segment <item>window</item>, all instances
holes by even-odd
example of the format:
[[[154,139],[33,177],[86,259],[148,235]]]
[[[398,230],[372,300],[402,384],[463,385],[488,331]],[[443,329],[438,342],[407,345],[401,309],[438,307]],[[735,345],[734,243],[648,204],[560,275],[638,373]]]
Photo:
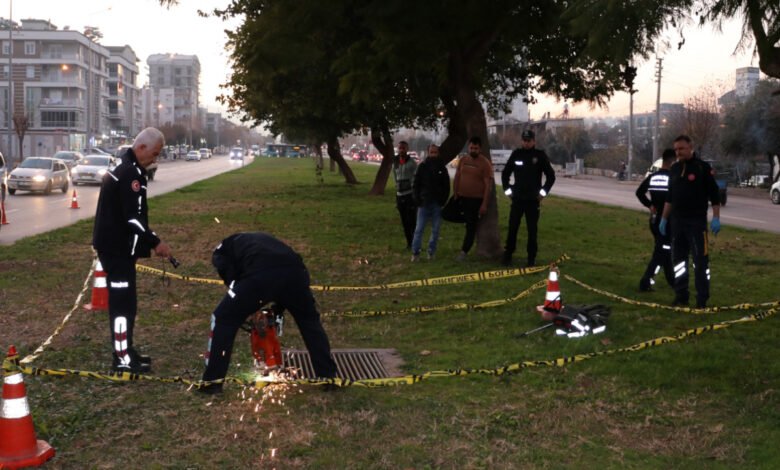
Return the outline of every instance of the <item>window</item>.
[[[33,41],[25,41],[25,55],[35,55],[35,42]]]
[[[51,58],[61,58],[62,56],[62,45],[60,44],[53,44],[49,46],[49,53]]]
[[[3,41],[2,44],[2,54],[4,55],[8,55],[9,53],[10,46],[9,41]]]
[[[28,65],[26,68],[26,78],[31,78],[29,79],[35,78],[35,67],[31,65]]]

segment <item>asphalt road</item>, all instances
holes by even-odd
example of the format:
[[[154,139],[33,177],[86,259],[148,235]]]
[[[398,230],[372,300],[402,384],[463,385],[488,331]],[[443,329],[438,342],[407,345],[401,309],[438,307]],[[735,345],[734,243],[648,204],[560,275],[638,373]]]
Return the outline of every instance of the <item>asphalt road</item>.
[[[19,191],[14,195],[7,195],[5,203],[7,217],[9,224],[0,227],[0,245],[10,245],[21,238],[49,231],[53,229],[69,225],[79,220],[94,217],[100,188],[96,185],[71,185],[65,194],[57,190],[48,196],[38,193]],[[240,167],[240,161],[231,161],[224,154],[200,162],[179,160],[171,161],[161,161],[154,180],[148,183],[148,196],[153,197],[233,169]],[[80,209],[71,209],[72,197],[75,188]],[[251,162],[251,157],[245,159],[245,163]]]
[[[591,201],[607,205],[647,211],[636,198],[635,192],[641,181],[621,182],[613,178],[597,176],[582,175],[575,177],[568,177],[558,174],[551,192],[552,195],[575,199]],[[728,194],[727,205],[721,208],[720,217],[722,224],[767,231],[774,233],[780,233],[780,205],[771,204],[767,190],[762,198],[741,196],[732,191]],[[499,189],[499,197],[505,197],[500,194],[501,182],[500,173],[496,173],[495,181]],[[450,177],[454,177],[455,170],[448,166]],[[708,216],[711,217],[711,209]]]
[[[607,205],[617,206],[640,210],[648,210],[640,204],[635,195],[639,182],[619,182],[612,178],[592,176],[580,176],[573,178],[558,176],[552,190],[552,194],[565,197],[596,202]],[[757,198],[738,195],[733,191],[728,194],[727,204],[720,209],[720,217],[722,224],[767,231],[780,234],[780,205],[771,204],[767,190],[765,198]],[[497,178],[497,184],[500,184],[500,178]]]

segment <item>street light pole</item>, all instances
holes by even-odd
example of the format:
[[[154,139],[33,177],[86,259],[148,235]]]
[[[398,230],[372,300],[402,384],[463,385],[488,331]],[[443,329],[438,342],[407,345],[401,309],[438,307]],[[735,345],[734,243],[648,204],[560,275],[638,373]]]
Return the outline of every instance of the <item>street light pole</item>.
[[[67,98],[66,109],[68,109],[67,113],[68,141],[68,145],[67,150],[71,150],[72,146],[71,141],[71,113],[70,109],[69,109],[71,105],[70,100],[70,74],[67,74]],[[66,64],[62,64],[62,72],[68,72],[70,67]]]
[[[11,128],[12,124],[12,113],[13,91],[12,74],[13,66],[12,62],[13,50],[13,46],[12,33],[13,29],[12,12],[12,0],[10,0],[9,21],[9,35],[8,68],[8,88],[7,111],[7,157],[9,168],[13,168],[12,147],[12,132]]]

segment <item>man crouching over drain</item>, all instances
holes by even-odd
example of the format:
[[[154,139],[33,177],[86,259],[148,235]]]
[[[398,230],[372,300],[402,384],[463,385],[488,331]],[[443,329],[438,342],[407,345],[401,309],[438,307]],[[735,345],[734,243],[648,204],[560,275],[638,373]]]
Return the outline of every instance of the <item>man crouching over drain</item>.
[[[225,378],[229,365],[235,336],[242,324],[264,304],[272,303],[291,312],[309,353],[315,373],[321,378],[333,378],[336,374],[336,365],[332,357],[328,338],[320,321],[320,315],[315,306],[314,298],[310,290],[310,277],[301,257],[283,242],[263,232],[236,233],[224,239],[213,253],[212,262],[228,289],[227,293],[213,313],[203,381],[213,381]],[[222,383],[201,387],[200,392],[208,394],[222,393]]]

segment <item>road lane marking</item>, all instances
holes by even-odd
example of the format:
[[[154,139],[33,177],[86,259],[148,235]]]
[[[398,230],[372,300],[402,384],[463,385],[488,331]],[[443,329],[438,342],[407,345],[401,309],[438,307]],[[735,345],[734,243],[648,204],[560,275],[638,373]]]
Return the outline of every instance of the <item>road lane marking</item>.
[[[728,215],[730,216],[722,216],[722,218],[727,219],[733,219],[758,223],[764,224],[768,223],[766,221],[758,220],[754,219],[744,218],[732,216]]]

